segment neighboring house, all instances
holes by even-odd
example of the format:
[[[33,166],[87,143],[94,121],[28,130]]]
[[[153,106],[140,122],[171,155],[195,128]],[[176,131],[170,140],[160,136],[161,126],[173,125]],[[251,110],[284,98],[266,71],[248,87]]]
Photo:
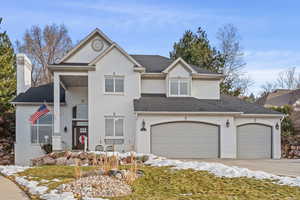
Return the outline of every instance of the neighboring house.
[[[31,64],[27,57],[21,54],[17,55],[18,95],[12,102],[16,105],[16,137],[15,152],[16,164],[28,164],[30,159],[42,154],[40,144],[50,141],[55,151],[68,149],[75,150],[84,148],[79,142],[79,135],[88,135],[88,150],[94,150],[99,145],[107,146],[113,144],[117,151],[135,151],[145,153],[151,153],[172,158],[280,158],[281,153],[280,142],[280,124],[281,114],[258,105],[245,102],[237,98],[220,94],[220,85],[223,75],[187,63],[181,58],[174,60],[157,55],[130,55],[97,28],[85,38],[58,63],[48,66],[53,75],[53,83],[36,87],[30,87],[30,78]],[[47,103],[52,112],[41,118],[36,124],[32,125],[27,120],[43,102]]]
[[[273,92],[267,94],[263,96],[256,101],[256,103],[263,106],[267,108],[274,107],[281,107],[285,105],[289,105],[293,107],[293,111],[290,117],[291,117],[295,131],[296,134],[300,134],[300,89],[293,90],[285,89],[278,89]]]

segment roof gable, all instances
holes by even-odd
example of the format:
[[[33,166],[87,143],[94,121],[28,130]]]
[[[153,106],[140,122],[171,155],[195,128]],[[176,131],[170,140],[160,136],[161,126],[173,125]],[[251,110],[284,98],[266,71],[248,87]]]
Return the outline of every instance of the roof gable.
[[[183,67],[191,73],[197,73],[197,71],[196,71],[187,63],[180,57],[178,58],[174,61],[164,70],[163,69],[163,73],[169,73],[173,68],[177,66],[177,64],[181,63]]]
[[[110,52],[114,49],[117,49],[122,54],[130,61],[136,66],[136,70],[138,68],[143,69],[143,66],[139,63],[131,56],[124,50],[118,45],[115,43],[114,43],[102,53],[99,55],[93,60],[88,64],[91,66],[93,66],[98,62]]]
[[[113,41],[108,38],[102,31],[97,28],[93,31],[82,40],[70,51],[58,62],[61,63],[88,63],[92,60],[112,44],[113,44]],[[102,50],[98,51],[93,50],[92,45],[92,41],[95,39],[100,39],[100,40],[103,44]]]

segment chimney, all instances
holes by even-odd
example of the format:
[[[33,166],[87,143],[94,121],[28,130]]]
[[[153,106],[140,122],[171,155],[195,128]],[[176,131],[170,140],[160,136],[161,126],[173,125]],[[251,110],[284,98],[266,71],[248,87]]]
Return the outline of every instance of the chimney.
[[[17,57],[17,95],[24,92],[31,87],[31,76],[32,66],[31,62],[28,57],[24,54],[17,54],[16,59]]]

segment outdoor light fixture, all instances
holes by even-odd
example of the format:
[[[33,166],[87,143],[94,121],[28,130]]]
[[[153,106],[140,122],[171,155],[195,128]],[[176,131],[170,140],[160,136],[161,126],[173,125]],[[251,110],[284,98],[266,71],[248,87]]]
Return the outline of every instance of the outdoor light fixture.
[[[142,128],[139,130],[143,131],[146,131],[145,125],[146,125],[145,121],[143,119],[142,124]]]
[[[229,128],[230,124],[229,120],[227,120],[226,125],[227,128]]]
[[[67,126],[64,127],[64,132],[67,132]]]
[[[278,121],[275,126],[275,127],[278,131],[279,127]]]

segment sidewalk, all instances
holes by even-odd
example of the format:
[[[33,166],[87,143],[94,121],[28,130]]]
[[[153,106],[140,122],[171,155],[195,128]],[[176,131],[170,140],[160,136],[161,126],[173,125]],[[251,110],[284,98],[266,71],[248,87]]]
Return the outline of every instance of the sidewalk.
[[[0,199],[7,200],[29,200],[29,199],[23,191],[16,185],[13,182],[6,178],[0,175]]]

